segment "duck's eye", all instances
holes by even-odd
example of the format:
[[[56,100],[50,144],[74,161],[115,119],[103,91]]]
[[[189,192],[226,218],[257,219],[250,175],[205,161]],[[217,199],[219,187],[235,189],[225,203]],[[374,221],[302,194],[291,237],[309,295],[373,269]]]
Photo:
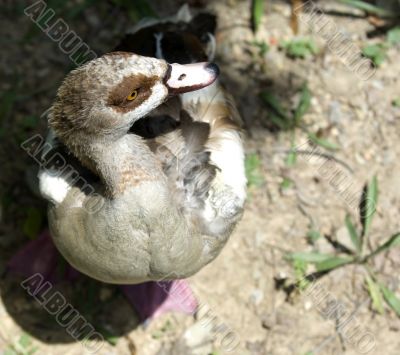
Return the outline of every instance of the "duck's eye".
[[[130,95],[127,96],[127,100],[130,101],[132,101],[136,99],[138,95],[138,90],[133,90],[135,91],[132,91]]]

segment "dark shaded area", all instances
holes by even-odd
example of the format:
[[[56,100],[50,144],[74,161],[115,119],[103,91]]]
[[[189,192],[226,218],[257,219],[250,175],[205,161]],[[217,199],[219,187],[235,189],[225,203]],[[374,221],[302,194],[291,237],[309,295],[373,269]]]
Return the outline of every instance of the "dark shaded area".
[[[2,292],[2,298],[6,308],[16,321],[29,333],[44,341],[51,343],[68,342],[74,340],[70,333],[83,329],[81,334],[75,339],[82,341],[94,329],[106,339],[112,336],[122,336],[155,314],[167,299],[172,286],[171,281],[149,282],[138,285],[107,285],[82,274],[68,264],[56,249],[48,232],[44,232],[34,240],[30,242],[14,255],[7,265],[7,269],[2,277],[6,282]],[[20,298],[24,300],[26,307],[22,313],[15,301]],[[131,304],[123,301],[125,297]]]

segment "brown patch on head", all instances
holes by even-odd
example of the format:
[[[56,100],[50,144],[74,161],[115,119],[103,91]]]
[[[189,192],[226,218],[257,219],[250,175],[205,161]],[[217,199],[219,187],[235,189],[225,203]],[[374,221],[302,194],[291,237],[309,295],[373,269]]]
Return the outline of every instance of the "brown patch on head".
[[[150,96],[153,85],[160,79],[156,76],[148,77],[142,74],[137,74],[125,77],[111,92],[107,100],[107,105],[111,106],[115,110],[118,112],[123,113],[129,112],[137,107],[147,100]],[[128,100],[128,96],[132,94],[137,89],[137,94],[136,98],[132,100]]]

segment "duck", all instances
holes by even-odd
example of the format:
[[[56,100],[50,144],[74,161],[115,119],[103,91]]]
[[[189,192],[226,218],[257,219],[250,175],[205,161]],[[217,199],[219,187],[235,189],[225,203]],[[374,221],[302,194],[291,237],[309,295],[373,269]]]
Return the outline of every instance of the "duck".
[[[54,244],[67,261],[77,270],[102,282],[121,284],[137,284],[149,281],[184,279],[196,273],[218,256],[242,215],[246,194],[246,182],[240,117],[231,98],[218,81],[219,68],[208,60],[211,56],[205,47],[214,42],[212,35],[208,33],[206,42],[186,30],[194,20],[186,14],[185,21],[171,21],[179,27],[186,23],[184,30],[171,29],[170,22],[146,25],[136,29],[130,36],[134,36],[144,30],[151,35],[152,40],[147,42],[155,51],[150,53],[120,45],[116,51],[108,53],[79,67],[68,74],[61,85],[48,115],[49,132],[38,177],[41,195],[49,202],[48,213],[49,226]],[[196,53],[173,58],[163,39],[174,38],[190,38],[189,46],[197,45],[198,51],[188,50],[181,53]],[[53,157],[58,153],[63,159],[62,164]]]

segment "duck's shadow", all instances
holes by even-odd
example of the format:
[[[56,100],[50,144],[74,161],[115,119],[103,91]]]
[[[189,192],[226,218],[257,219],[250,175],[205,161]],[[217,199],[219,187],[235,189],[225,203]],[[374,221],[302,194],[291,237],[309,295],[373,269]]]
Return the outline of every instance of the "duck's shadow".
[[[54,246],[48,233],[44,232],[35,240],[30,242],[12,257],[1,280],[1,293],[2,301],[8,313],[19,326],[26,332],[42,341],[49,343],[65,343],[84,339],[94,333],[110,341],[115,337],[120,337],[132,331],[152,316],[169,309],[174,309],[174,305],[170,300],[176,301],[171,282],[166,281],[145,283],[140,285],[122,286],[106,284],[90,278],[78,272],[66,263]],[[178,281],[174,285],[184,282]]]
[[[30,295],[31,290],[25,277],[7,275],[2,283],[1,294],[3,303],[8,313],[23,330],[32,336],[46,343],[67,343],[81,340],[90,333],[92,329],[99,333],[107,340],[125,335],[136,328],[141,324],[139,316],[123,294],[118,286],[104,284],[80,274],[74,281],[64,281],[52,284],[50,292],[39,295]],[[54,304],[55,298],[61,299],[60,303],[65,306]],[[83,332],[75,337],[74,333]],[[63,318],[70,315],[70,319]],[[68,311],[73,311],[69,315]],[[73,315],[75,320],[71,320]]]

